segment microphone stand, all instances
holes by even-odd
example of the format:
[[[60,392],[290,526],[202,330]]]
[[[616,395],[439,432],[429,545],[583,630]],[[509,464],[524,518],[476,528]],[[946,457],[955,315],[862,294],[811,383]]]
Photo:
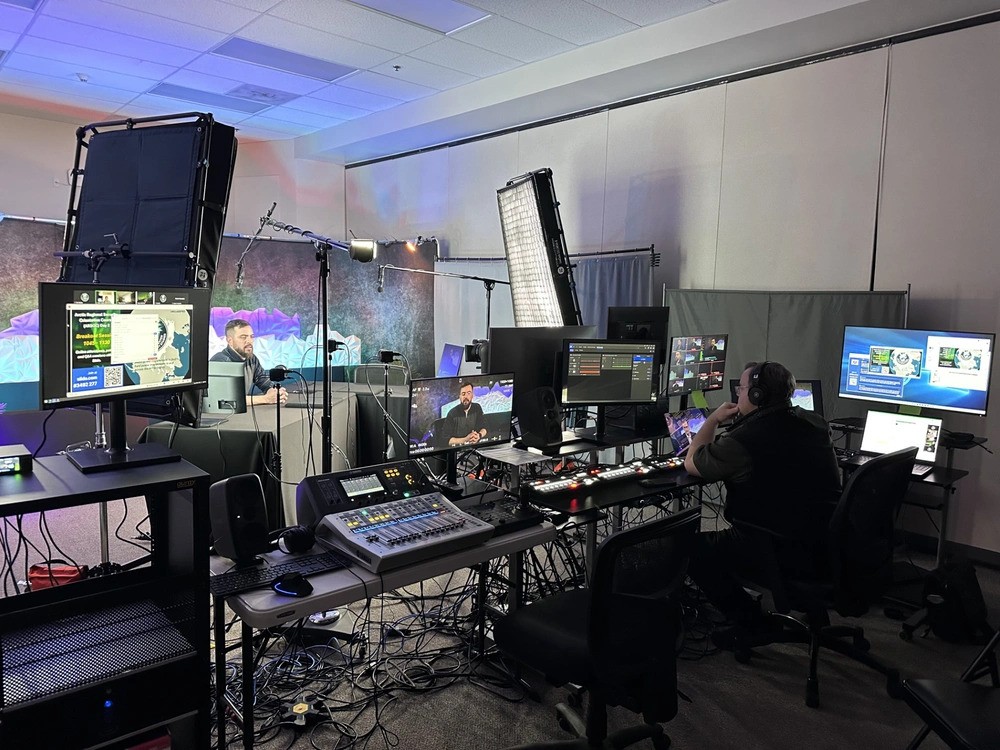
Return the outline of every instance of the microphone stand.
[[[280,390],[281,386],[277,386],[278,391],[275,403],[276,409],[275,450],[272,456],[272,471],[278,482],[280,491],[282,476],[281,439],[281,410],[280,406],[281,400]],[[268,377],[274,383],[280,383],[285,380],[287,371],[283,364],[269,370]]]
[[[505,280],[486,278],[477,276],[462,274],[394,266],[390,264],[379,264],[379,271],[380,287],[378,291],[382,291],[381,284],[385,271],[390,270],[435,276],[478,281],[483,282],[486,295],[486,335],[489,335],[491,316],[491,293],[497,284],[510,286],[510,282]]]
[[[319,263],[321,306],[321,336],[322,344],[328,352],[323,369],[322,411],[321,422],[322,443],[321,472],[325,474],[332,472],[332,408],[331,369],[329,352],[328,289],[330,271],[329,258],[329,251],[335,248],[347,251],[352,259],[362,262],[369,262],[375,257],[376,243],[371,240],[355,240],[349,243],[340,242],[298,227],[275,221],[268,216],[261,219],[263,223],[272,226],[279,231],[285,231],[305,237],[311,241],[316,250],[316,259]]]
[[[259,228],[250,239],[246,247],[241,254],[236,265],[236,273],[235,284],[237,291],[242,289],[244,274],[244,263],[246,258],[254,244],[262,233],[264,227],[268,222],[276,207],[276,201],[274,201],[264,217],[261,217],[261,222]]]

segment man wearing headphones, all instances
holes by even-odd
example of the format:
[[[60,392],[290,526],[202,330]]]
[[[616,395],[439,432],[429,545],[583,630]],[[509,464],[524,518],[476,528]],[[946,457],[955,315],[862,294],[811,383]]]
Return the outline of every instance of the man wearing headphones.
[[[747,363],[737,389],[737,402],[724,404],[711,413],[695,437],[685,459],[685,468],[691,475],[726,483],[725,517],[733,526],[722,531],[701,533],[688,572],[712,603],[736,624],[735,630],[712,635],[718,647],[731,646],[741,631],[753,631],[763,623],[760,609],[735,576],[752,579],[759,570],[759,548],[740,526],[747,522],[782,536],[776,543],[779,566],[819,574],[825,564],[827,526],[841,489],[841,479],[828,424],[820,415],[790,405],[795,382],[791,372],[778,362]],[[731,422],[729,429],[721,433],[719,426]]]

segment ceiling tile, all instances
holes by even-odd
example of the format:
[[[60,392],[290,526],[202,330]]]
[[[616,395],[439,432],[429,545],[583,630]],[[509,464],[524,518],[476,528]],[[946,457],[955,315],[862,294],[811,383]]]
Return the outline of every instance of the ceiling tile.
[[[222,94],[204,91],[168,83],[162,83],[151,89],[149,93],[154,95],[172,98],[214,108],[219,107],[243,113],[244,115],[258,113],[269,106],[260,103],[229,96]]]
[[[39,13],[47,17],[53,17],[79,24],[96,25],[103,29],[126,35],[201,51],[207,50],[222,41],[226,35],[219,32],[110,4],[101,0],[48,0]]]
[[[282,19],[269,16],[264,16],[253,22],[240,31],[239,36],[266,44],[272,45],[278,40],[283,40],[291,51],[316,57],[356,68],[364,69],[380,64],[398,56],[397,52],[384,49],[372,43],[351,40]]]
[[[260,115],[256,115],[248,118],[240,123],[239,128],[242,130],[257,127],[264,128],[272,131],[286,134],[290,136],[297,136],[304,135],[317,131],[316,127],[309,125],[304,125]]]
[[[255,141],[273,141],[290,140],[296,138],[296,135],[267,129],[260,126],[248,126],[246,128],[241,124],[237,126],[237,137],[240,142]]]
[[[469,4],[578,45],[584,45],[603,40],[636,29],[636,25],[586,2],[573,2],[570,10],[565,2],[539,2],[535,0],[467,0]]]
[[[427,27],[443,33],[449,33],[481,20],[486,17],[485,13],[466,4],[452,0],[425,0],[415,3],[410,0],[352,0],[359,4]]]
[[[401,80],[439,90],[444,90],[466,84],[477,79],[473,76],[410,57],[400,56],[382,65],[371,68],[372,72],[379,73],[391,78],[397,78]],[[394,70],[397,65],[399,70]]]
[[[227,4],[249,9],[262,13],[267,11],[279,4],[282,0],[224,0]]]
[[[32,11],[20,8],[16,8],[0,4],[0,30],[22,33],[34,16]]]
[[[18,33],[0,30],[0,51],[5,51],[13,49],[19,37]]]
[[[318,30],[357,40],[366,40],[381,47],[400,53],[405,53],[441,38],[442,34],[368,9],[344,0],[285,0],[267,15],[299,23],[307,19],[310,26]]]
[[[406,101],[418,99],[435,94],[437,90],[395,78],[367,71],[362,71],[338,82],[342,87],[356,89],[384,96]]]
[[[219,0],[176,0],[155,3],[148,0],[104,0],[105,2],[208,29],[232,34],[257,17],[258,13],[249,9],[244,9]]]
[[[100,50],[113,50],[118,54],[163,64],[183,65],[195,58],[198,53],[183,47],[167,44],[162,44],[124,34],[50,17],[40,16],[28,31],[30,36],[67,44],[80,45],[82,41],[92,48]]]
[[[574,49],[576,46],[564,40],[499,16],[491,17],[466,29],[456,32],[448,37],[527,63],[539,60]]]
[[[232,80],[263,85],[298,94],[306,94],[322,88],[326,85],[321,81],[276,70],[242,61],[210,54],[206,54],[189,63],[184,69],[191,71],[224,77]]]
[[[189,88],[220,94],[224,94],[240,84],[240,81],[184,69],[177,72],[165,78],[164,82]]]
[[[386,109],[401,104],[402,100],[372,93],[353,88],[347,88],[337,83],[329,85],[310,94],[310,98],[314,98],[359,108],[366,110],[375,111]]]
[[[321,114],[294,108],[291,104],[273,107],[266,112],[266,116],[272,119],[303,125],[311,126],[313,130],[332,126],[350,118],[334,116],[330,114]],[[355,116],[361,116],[369,114],[362,110],[357,110]],[[252,119],[257,120],[258,115]]]
[[[4,69],[13,69],[58,78],[75,84],[82,83],[86,86],[96,88],[111,88],[133,93],[143,93],[156,83],[151,79],[98,69],[67,62],[36,57],[16,52],[9,55],[5,60]],[[81,76],[86,78],[86,81],[81,81]],[[85,90],[79,93],[86,95]]]
[[[111,53],[63,43],[53,44],[49,41],[35,37],[23,37],[17,46],[17,51],[25,54],[57,60],[106,71],[126,71],[133,75],[152,80],[161,80],[175,71],[176,67]]]
[[[707,0],[586,0],[591,4],[630,22],[642,26],[651,25],[657,23],[711,6],[712,2]]]
[[[468,74],[478,78],[486,77],[510,70],[523,64],[521,61],[480,48],[451,37],[447,37],[412,52],[408,56],[414,58]]]
[[[156,111],[162,116],[186,112],[208,112],[212,113],[216,121],[229,125],[234,125],[249,117],[248,113],[230,110],[220,107],[208,107],[192,102],[150,94],[146,94],[135,98],[130,104]]]
[[[93,103],[99,103],[102,108],[112,110],[131,99],[133,94],[114,89],[88,86],[82,83],[63,80],[59,78],[29,73],[22,71],[3,69],[0,73],[0,81],[25,91],[37,91],[39,99],[65,101],[70,97],[73,103],[85,102],[79,106],[89,106]]]
[[[371,114],[369,110],[343,103],[322,100],[309,97],[301,97],[298,99],[283,106],[284,109],[293,109],[314,116],[330,117],[339,120],[347,120]],[[365,92],[357,91],[358,95],[365,95]]]

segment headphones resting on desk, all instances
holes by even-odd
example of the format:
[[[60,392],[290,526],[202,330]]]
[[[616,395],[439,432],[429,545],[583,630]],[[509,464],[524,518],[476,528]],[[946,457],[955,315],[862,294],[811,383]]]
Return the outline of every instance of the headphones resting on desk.
[[[298,525],[284,529],[280,531],[277,540],[277,548],[283,552],[289,554],[293,554],[305,552],[311,549],[315,543],[315,535],[313,531],[306,526]]]

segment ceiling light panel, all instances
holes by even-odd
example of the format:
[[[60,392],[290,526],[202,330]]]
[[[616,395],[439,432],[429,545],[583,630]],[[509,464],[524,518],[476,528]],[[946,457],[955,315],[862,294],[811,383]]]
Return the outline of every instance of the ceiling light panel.
[[[229,3],[218,0],[172,0],[168,2],[151,2],[147,0],[104,0],[105,2],[162,17],[229,34],[235,33],[242,27],[256,18],[259,14],[251,10],[237,7]]]
[[[449,39],[459,40],[495,53],[514,58],[525,63],[539,60],[574,49],[576,46],[564,40],[502,17],[494,15],[481,22],[450,35]]]
[[[409,57],[438,65],[479,78],[491,76],[521,66],[521,61],[474,46],[450,37],[447,37],[410,53]]]
[[[100,28],[138,38],[161,42],[167,42],[176,46],[202,51],[209,49],[225,39],[226,34],[197,26],[114,5],[98,0],[48,0],[39,13],[47,17],[54,17],[80,24],[94,25],[98,21]]]
[[[311,27],[353,39],[367,39],[373,44],[400,54],[440,39],[441,34],[371,10],[346,0],[285,0],[267,15],[297,22],[307,18]],[[423,5],[423,0],[416,4],[410,0],[410,5]]]
[[[257,113],[268,107],[267,105],[221,94],[194,89],[167,83],[163,83],[149,90],[149,94],[170,98],[210,107],[219,107],[242,113],[244,118],[247,114]]]
[[[454,0],[426,0],[416,3],[411,0],[352,0],[356,3],[446,34],[484,19],[488,14],[478,9]]]
[[[381,47],[378,39],[365,37],[365,41],[356,41],[318,30],[312,27],[267,15],[259,18],[239,31],[241,37],[265,44],[271,45],[277,40],[295,40],[295,52],[359,69],[366,69],[382,63],[397,56],[399,52]]]
[[[28,36],[21,39],[17,46],[18,52],[30,55],[56,60],[105,71],[128,71],[130,74],[156,81],[162,80],[176,70],[176,66],[156,63],[140,59],[63,43],[54,45],[43,39]]]
[[[214,55],[228,57],[279,70],[328,82],[336,80],[352,72],[354,68],[311,56],[301,54],[243,38],[234,37],[212,51]]]
[[[445,90],[466,84],[476,80],[473,76],[410,57],[403,56],[396,58],[385,64],[375,67],[371,71],[438,90]],[[395,70],[395,66],[399,66],[400,70]]]
[[[39,16],[28,32],[30,36],[68,44],[79,44],[80,40],[85,38],[88,45],[96,49],[113,50],[116,54],[148,60],[162,64],[181,66],[191,61],[199,54],[195,50],[169,44],[164,44],[90,26],[86,26],[61,19],[43,16]]]
[[[301,95],[324,88],[327,84],[319,80],[242,61],[212,54],[206,54],[186,65],[184,70],[223,77],[231,80],[257,84]]]
[[[275,89],[251,84],[244,83],[227,92],[227,95],[265,104],[271,107],[279,106],[297,98],[297,95]]]

